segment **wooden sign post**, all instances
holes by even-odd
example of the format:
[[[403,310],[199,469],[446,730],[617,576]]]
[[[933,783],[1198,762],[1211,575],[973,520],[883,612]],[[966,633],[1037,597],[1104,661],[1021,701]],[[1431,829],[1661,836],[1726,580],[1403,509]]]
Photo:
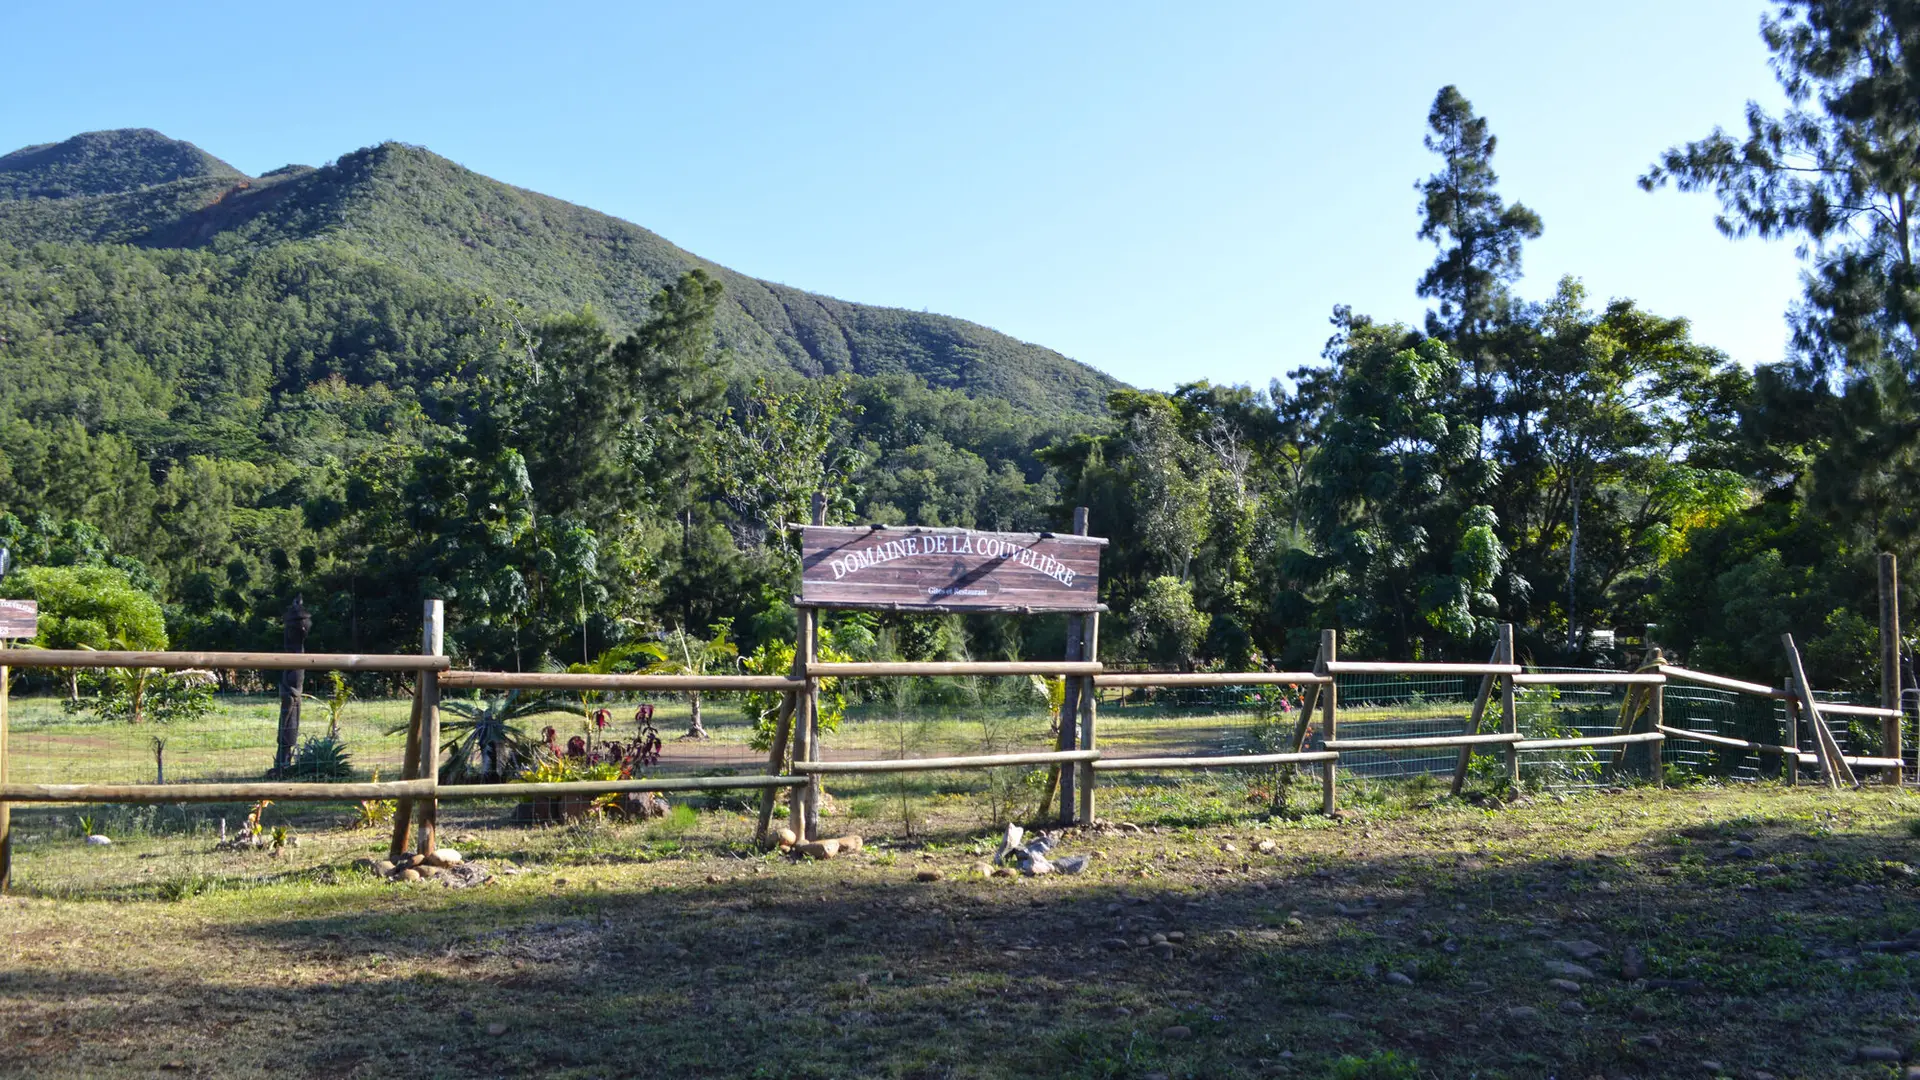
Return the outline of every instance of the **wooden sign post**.
[[[0,600],[0,649],[5,649],[7,640],[37,637],[37,602],[27,600]],[[10,685],[10,667],[0,663],[0,788],[9,782],[8,751],[8,720]],[[0,893],[5,893],[10,885],[11,869],[11,837],[10,804],[0,800]]]
[[[1099,559],[1107,540],[1087,535],[1087,509],[1076,509],[1072,534],[984,532],[956,528],[824,525],[824,500],[816,498],[813,524],[800,527],[802,558],[796,674],[812,659],[820,609],[848,609],[937,614],[958,613],[1067,614],[1068,661],[1091,660],[1097,656]],[[1068,677],[1055,750],[1090,749],[1095,739],[1091,677]],[[818,761],[817,682],[809,678],[793,719],[794,761]],[[1058,768],[1059,813],[1063,820],[1092,817],[1092,769]],[[818,774],[809,786],[795,793],[809,808],[793,827],[806,840],[817,822]]]

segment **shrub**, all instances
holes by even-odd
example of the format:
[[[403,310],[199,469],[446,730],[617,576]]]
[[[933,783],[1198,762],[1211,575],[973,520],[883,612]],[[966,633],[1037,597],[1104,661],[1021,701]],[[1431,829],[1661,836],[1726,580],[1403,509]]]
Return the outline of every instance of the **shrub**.
[[[305,738],[299,743],[287,768],[285,778],[306,781],[337,781],[349,779],[353,773],[350,755],[343,740],[337,736],[330,734],[325,736]]]

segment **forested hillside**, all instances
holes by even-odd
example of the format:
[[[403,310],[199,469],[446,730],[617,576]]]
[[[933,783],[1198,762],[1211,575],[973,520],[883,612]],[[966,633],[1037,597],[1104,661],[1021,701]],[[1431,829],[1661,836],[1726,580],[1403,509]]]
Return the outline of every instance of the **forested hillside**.
[[[937,386],[1002,398],[1035,415],[1098,414],[1113,380],[1057,354],[955,318],[850,303],[751,278],[707,262],[631,223],[488,179],[418,147],[389,143],[349,153],[323,168],[290,166],[254,179],[186,143],[145,130],[89,133],[53,146],[28,148],[0,158],[0,238],[20,246],[44,241],[251,253],[321,240],[458,289],[504,297],[547,311],[592,307],[618,331],[638,325],[654,292],[687,271],[699,267],[727,287],[714,323],[718,344],[746,366],[808,374],[913,374]]]
[[[697,259],[638,227],[485,179],[414,147],[390,144],[253,179],[154,132],[103,133],[0,157],[0,533],[28,570],[6,581],[18,593],[65,566],[110,566],[165,604],[168,635],[182,646],[270,645],[295,594],[317,610],[315,648],[411,648],[422,595],[449,601],[449,649],[478,664],[621,663],[619,647],[680,630],[774,670],[791,630],[794,558],[782,527],[826,491],[832,520],[1055,529],[1081,504],[1106,536],[1104,655],[1116,660],[1233,668],[1307,660],[1318,628],[1339,627],[1348,653],[1411,659],[1484,658],[1498,622],[1516,622],[1525,654],[1539,663],[1618,662],[1592,632],[1653,637],[1699,666],[1770,681],[1779,677],[1779,633],[1795,632],[1821,685],[1874,683],[1875,552],[1915,553],[1916,388],[1910,238],[1863,210],[1839,233],[1838,205],[1910,206],[1912,192],[1846,157],[1855,120],[1811,107],[1740,144],[1721,134],[1666,154],[1644,181],[1718,190],[1730,230],[1824,239],[1789,363],[1748,372],[1693,335],[1684,316],[1588,295],[1576,278],[1525,292],[1522,253],[1551,223],[1499,191],[1490,123],[1448,86],[1427,117],[1434,161],[1408,232],[1435,245],[1434,265],[1413,287],[1433,308],[1417,328],[1338,308],[1328,350],[1263,388],[1190,382],[1167,394],[1129,389],[1052,353],[956,320],[849,304],[746,278]],[[1001,656],[1058,650],[1057,624],[861,617],[832,621],[827,642],[852,656]],[[1846,200],[1767,156],[1790,136],[1854,188]],[[1781,68],[1847,89],[1849,66],[1808,59],[1810,37],[1780,34]],[[112,644],[109,620],[71,628],[76,643]]]

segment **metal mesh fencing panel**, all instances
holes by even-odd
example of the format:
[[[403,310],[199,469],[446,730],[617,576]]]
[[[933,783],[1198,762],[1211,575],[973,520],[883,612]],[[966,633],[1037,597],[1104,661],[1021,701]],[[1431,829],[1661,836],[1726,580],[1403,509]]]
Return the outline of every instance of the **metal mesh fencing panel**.
[[[1480,676],[1436,675],[1363,675],[1340,677],[1338,704],[1339,737],[1343,740],[1457,735],[1463,732],[1481,682]],[[1451,774],[1457,765],[1458,748],[1448,747],[1408,750],[1343,750],[1339,765],[1343,771],[1361,778],[1388,778],[1441,773]]]
[[[11,695],[9,703],[10,780],[22,783],[71,784],[132,784],[234,782],[266,779],[274,766],[278,742],[279,706],[277,694],[220,691],[209,694],[203,706],[181,712],[147,707],[134,714],[100,704],[99,695],[83,691],[79,699],[55,691]],[[400,778],[411,699],[347,697],[335,702],[307,697],[289,780],[339,781]]]

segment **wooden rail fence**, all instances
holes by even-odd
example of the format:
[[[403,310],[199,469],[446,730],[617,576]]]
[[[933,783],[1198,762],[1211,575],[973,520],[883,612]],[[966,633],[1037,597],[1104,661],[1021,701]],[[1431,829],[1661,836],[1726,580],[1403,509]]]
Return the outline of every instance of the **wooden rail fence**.
[[[1318,765],[1322,776],[1322,810],[1337,810],[1337,775],[1343,753],[1459,749],[1453,789],[1459,793],[1475,750],[1500,750],[1510,779],[1518,780],[1520,753],[1584,748],[1654,747],[1654,780],[1660,782],[1659,747],[1671,738],[1780,758],[1789,783],[1803,764],[1816,766],[1827,784],[1853,783],[1853,768],[1887,770],[1896,784],[1901,779],[1899,680],[1893,679],[1883,706],[1825,703],[1814,698],[1790,637],[1783,642],[1793,676],[1782,689],[1670,665],[1656,651],[1647,667],[1635,672],[1529,672],[1516,662],[1511,626],[1501,626],[1494,652],[1485,663],[1341,661],[1336,631],[1323,631],[1314,665],[1308,672],[1109,673],[1097,659],[1097,613],[1082,614],[1066,660],[1048,662],[822,662],[816,655],[817,610],[802,607],[793,671],[784,675],[670,675],[454,671],[442,649],[443,610],[438,600],[426,603],[420,655],[383,655],[240,652],[102,652],[20,649],[0,653],[0,887],[9,879],[11,845],[9,806],[13,803],[398,800],[390,853],[404,853],[416,816],[420,850],[433,849],[440,800],[590,795],[643,791],[760,790],[758,837],[765,842],[779,789],[791,789],[792,830],[803,840],[816,836],[821,776],[1047,765],[1054,768],[1063,821],[1092,821],[1097,774],[1104,772]],[[401,780],[383,783],[242,782],[145,785],[9,783],[8,779],[7,668],[287,669],[411,673],[417,678]],[[782,694],[766,771],[758,775],[517,784],[439,784],[440,742],[439,695],[444,689],[769,692]],[[854,761],[820,761],[818,727],[820,681],[831,678],[900,678],[1025,675],[1067,679],[1068,699],[1060,714],[1061,743],[1047,752]],[[1107,757],[1096,745],[1095,690],[1278,685],[1300,688],[1305,696],[1287,744],[1278,751],[1227,755]],[[1480,688],[1461,732],[1348,739],[1339,734],[1339,680],[1356,675],[1453,675],[1480,678]],[[1670,725],[1664,713],[1664,688],[1675,681],[1784,702],[1789,713],[1789,745],[1773,745]],[[1627,687],[1618,729],[1609,735],[1528,739],[1517,729],[1517,687],[1605,685]],[[1887,752],[1880,756],[1842,753],[1822,714],[1881,718]],[[1815,734],[1813,748],[1796,746],[1800,720]],[[1498,702],[1497,731],[1480,730]],[[1317,717],[1318,740],[1307,743]]]

